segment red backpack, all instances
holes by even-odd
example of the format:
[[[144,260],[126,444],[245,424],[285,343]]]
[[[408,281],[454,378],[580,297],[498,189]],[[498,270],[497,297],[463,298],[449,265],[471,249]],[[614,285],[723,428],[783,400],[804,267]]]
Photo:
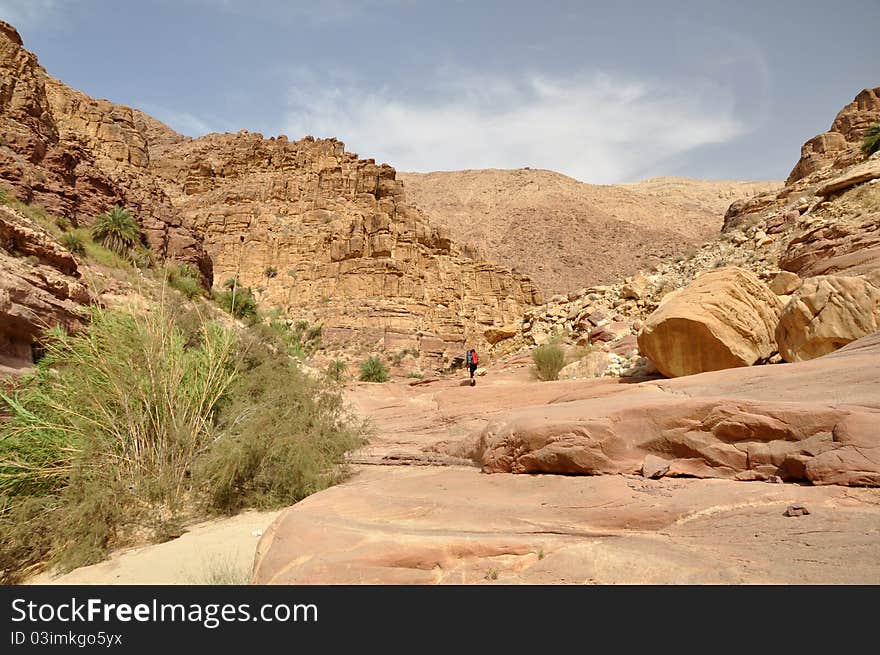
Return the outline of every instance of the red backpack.
[[[475,350],[471,352],[471,363],[475,365],[478,364],[479,360],[478,356],[476,351]]]

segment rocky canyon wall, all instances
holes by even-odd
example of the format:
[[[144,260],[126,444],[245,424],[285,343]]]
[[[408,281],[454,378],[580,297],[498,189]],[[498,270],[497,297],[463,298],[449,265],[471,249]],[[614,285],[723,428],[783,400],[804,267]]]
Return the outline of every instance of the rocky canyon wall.
[[[206,284],[219,284],[233,276],[254,289],[263,309],[278,308],[288,317],[323,325],[325,340],[371,348],[414,348],[440,363],[451,363],[467,345],[486,346],[485,332],[518,320],[525,308],[542,300],[533,282],[498,265],[473,258],[450,240],[448,232],[432,225],[422,212],[407,203],[394,169],[346,152],[340,140],[267,138],[243,130],[237,134],[212,134],[194,140],[129,107],[87,97],[47,74],[10,24],[0,23],[0,185],[25,202],[38,204],[76,225],[88,225],[95,216],[117,203],[128,207],[137,218],[155,255],[197,265]]]

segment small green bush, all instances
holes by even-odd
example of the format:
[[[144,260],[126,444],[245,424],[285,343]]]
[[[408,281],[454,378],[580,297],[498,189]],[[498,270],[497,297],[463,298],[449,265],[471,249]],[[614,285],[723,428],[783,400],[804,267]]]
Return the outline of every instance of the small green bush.
[[[411,355],[414,357],[418,357],[420,353],[419,349],[415,347],[410,348],[405,348],[401,350],[394,354],[391,358],[393,365],[399,366],[406,357],[407,355]]]
[[[194,473],[197,484],[204,490],[210,512],[232,513],[243,507],[276,507],[291,504],[314,492],[332,485],[347,475],[347,470],[341,466],[345,452],[362,444],[363,426],[357,425],[345,412],[341,396],[322,389],[320,385],[300,371],[295,364],[265,351],[246,363],[252,367],[231,390],[231,402],[221,413],[219,424],[220,435],[197,465]]]
[[[131,264],[140,269],[151,268],[155,265],[155,260],[153,252],[149,248],[142,245],[138,245],[129,252],[128,256],[128,260]]]
[[[199,273],[195,268],[188,264],[170,264],[165,266],[165,278],[168,284],[187,298],[192,299],[204,295],[204,290],[201,284],[201,277]]]
[[[121,257],[127,258],[135,247],[141,243],[142,235],[140,227],[137,221],[131,214],[129,210],[116,205],[112,209],[96,217],[90,233],[93,240]]]
[[[224,290],[215,296],[217,303],[223,310],[237,318],[253,323],[259,319],[259,315],[258,304],[250,287],[244,287],[233,278],[224,282]]]
[[[542,381],[548,381],[557,380],[559,372],[565,365],[564,354],[561,348],[557,345],[552,343],[539,346],[532,352],[533,364],[532,371],[536,378]]]
[[[273,266],[269,266],[264,270],[264,274],[266,278],[275,278],[278,273],[277,268]]]
[[[249,562],[241,562],[227,556],[228,557],[215,557],[204,563],[199,576],[191,583],[201,585],[248,585],[251,577],[251,567]]]
[[[359,380],[361,381],[381,383],[386,382],[389,378],[388,370],[384,363],[376,356],[371,356],[361,364]]]
[[[71,229],[71,233],[79,235],[85,247],[85,255],[91,262],[108,268],[119,269],[130,269],[131,267],[129,260],[125,259],[116,253],[93,241],[90,235],[90,230],[83,228]]]
[[[880,149],[880,123],[878,123],[870,127],[869,127],[865,134],[860,148],[865,157],[869,157]]]
[[[78,231],[70,231],[64,233],[61,238],[61,244],[73,254],[84,255],[86,252],[86,245],[81,233]]]
[[[329,363],[327,367],[326,374],[327,378],[334,382],[339,383],[343,382],[345,378],[345,374],[347,369],[347,365],[345,361],[337,359]]]
[[[274,320],[266,324],[260,324],[257,331],[265,338],[277,344],[290,355],[302,360],[308,358],[321,348],[322,342],[322,326],[310,326],[306,320],[299,320],[291,326],[286,320]]]
[[[26,217],[32,220],[56,237],[60,237],[62,233],[63,229],[59,223],[65,221],[66,219],[49,214],[41,205],[35,203],[31,204],[26,203],[20,200],[8,189],[0,189],[0,203],[12,209],[17,211]]]

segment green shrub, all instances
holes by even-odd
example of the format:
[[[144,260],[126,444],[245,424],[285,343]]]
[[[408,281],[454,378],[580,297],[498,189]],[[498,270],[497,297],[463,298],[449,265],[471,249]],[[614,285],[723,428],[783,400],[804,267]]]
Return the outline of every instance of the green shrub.
[[[165,279],[169,285],[187,298],[191,299],[204,295],[204,290],[201,283],[201,277],[199,273],[195,268],[188,264],[170,264],[165,266]]]
[[[552,343],[542,345],[535,348],[532,354],[533,364],[532,371],[536,378],[543,381],[548,381],[557,380],[559,372],[565,365],[564,354],[561,348],[557,345]]]
[[[361,364],[359,380],[362,381],[382,383],[387,381],[389,378],[388,370],[384,363],[376,356],[371,356]]]
[[[238,561],[228,556],[215,556],[203,564],[202,570],[196,579],[191,583],[202,585],[248,585],[251,578],[251,567],[249,562]]]
[[[173,489],[180,488],[187,473],[187,463],[211,436],[209,426],[217,405],[234,378],[234,337],[218,324],[204,324],[199,348],[186,349],[184,335],[171,321],[168,312],[161,309],[138,316],[93,308],[90,329],[70,335],[58,327],[48,331],[43,341],[44,354],[34,374],[17,392],[2,398],[14,413],[0,428],[0,493],[51,492],[63,486],[77,462],[85,457],[96,466],[116,471],[120,480],[136,484],[145,477],[163,477]]]
[[[223,310],[237,318],[251,322],[256,322],[259,318],[258,304],[250,287],[243,287],[236,280],[231,278],[224,283],[224,291],[218,293],[215,297],[218,304]]]
[[[300,320],[292,325],[283,320],[274,320],[266,324],[259,324],[258,331],[262,336],[276,344],[290,355],[299,359],[306,359],[315,353],[322,346],[322,326],[310,326],[306,320]]]
[[[155,259],[152,251],[147,247],[140,245],[138,245],[129,252],[127,258],[131,264],[140,269],[151,268],[155,265]]]
[[[322,390],[319,384],[301,372],[293,362],[267,354],[255,358],[253,369],[239,379],[231,394],[232,401],[222,412],[219,424],[219,437],[196,466],[194,475],[206,498],[208,509],[213,512],[232,513],[245,506],[266,508],[289,505],[342,479],[348,472],[341,466],[345,452],[362,444],[359,427],[355,427],[344,412],[342,398],[337,394]]]
[[[139,225],[128,209],[116,205],[110,210],[97,216],[91,230],[92,239],[121,257],[128,257],[134,248],[141,243],[142,233]]]
[[[93,241],[88,230],[84,228],[79,228],[70,231],[79,235],[85,247],[85,256],[91,261],[95,263],[108,268],[121,269],[130,269],[130,262],[116,253]]]
[[[867,129],[860,148],[865,157],[869,157],[880,149],[880,122]]]
[[[414,357],[418,357],[420,354],[419,348],[413,347],[411,348],[405,348],[401,350],[394,354],[391,358],[393,365],[398,366],[400,365],[407,355],[411,355]]]
[[[178,300],[137,316],[95,308],[88,328],[71,335],[56,327],[43,336],[44,355],[31,375],[0,388],[0,413],[8,418],[0,423],[0,582],[11,583],[51,562],[63,570],[101,560],[110,548],[179,535],[182,518],[197,512],[229,512],[241,507],[289,504],[344,477],[343,452],[360,444],[365,426],[354,421],[344,412],[341,396],[301,373],[292,360],[282,359],[251,331],[234,332],[217,324],[204,321],[198,311]]]
[[[86,252],[86,246],[81,233],[77,231],[70,231],[63,234],[61,238],[61,244],[73,254],[84,255]]]
[[[265,267],[264,274],[266,278],[275,278],[278,273],[277,268],[273,266]]]
[[[44,354],[33,374],[21,381],[15,391],[1,396],[10,418],[0,425],[0,497],[14,519],[39,502],[51,510],[45,518],[52,537],[29,550],[65,568],[91,563],[134,533],[147,534],[158,527],[154,517],[163,512],[148,510],[153,504],[172,508],[185,494],[193,461],[214,436],[214,416],[235,377],[234,335],[215,324],[204,324],[199,347],[186,348],[185,340],[162,307],[138,317],[122,313],[94,308],[89,328],[73,335],[55,327],[43,337]],[[0,556],[5,563],[21,549],[12,536]],[[4,579],[16,573],[4,567]],[[7,523],[2,531],[14,529]]]
[[[326,375],[328,379],[334,382],[339,383],[344,381],[347,368],[347,365],[345,361],[337,359],[329,363],[326,370]]]
[[[45,229],[53,235],[57,237],[61,236],[63,229],[60,224],[67,220],[50,214],[40,205],[35,203],[31,204],[26,203],[20,200],[8,189],[0,189],[0,203],[18,212],[36,223]]]

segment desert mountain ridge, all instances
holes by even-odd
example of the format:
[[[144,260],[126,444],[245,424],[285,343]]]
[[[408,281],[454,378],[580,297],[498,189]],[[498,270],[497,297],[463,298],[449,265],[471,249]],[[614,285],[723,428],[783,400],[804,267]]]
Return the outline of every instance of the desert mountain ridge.
[[[589,184],[550,170],[525,168],[517,169],[477,169],[423,173],[398,172],[408,198],[440,224],[448,225],[452,239],[476,248],[482,257],[507,263],[534,280],[545,296],[570,292],[597,284],[606,284],[691,251],[720,232],[724,214],[732,203],[783,187],[781,181],[753,182],[696,180],[687,178],[661,177],[630,184],[604,185]]]

